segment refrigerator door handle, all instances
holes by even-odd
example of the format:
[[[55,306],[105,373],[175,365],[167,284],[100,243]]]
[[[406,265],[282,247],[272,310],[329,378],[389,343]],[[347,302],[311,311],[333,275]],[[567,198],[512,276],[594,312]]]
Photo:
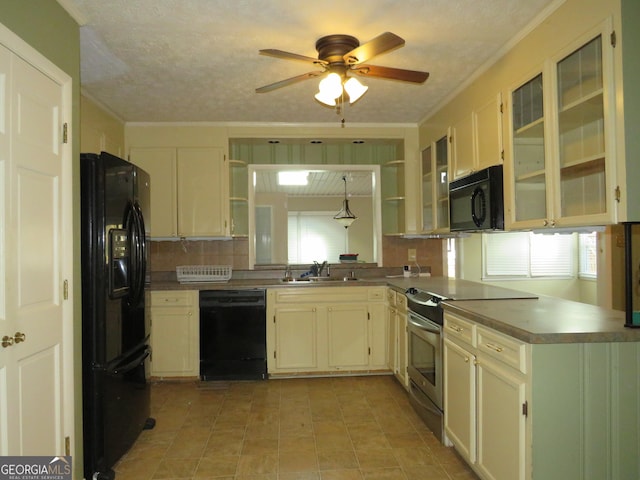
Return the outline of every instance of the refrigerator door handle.
[[[134,305],[138,304],[144,293],[144,288],[146,272],[146,242],[144,221],[140,207],[137,203],[130,203],[125,219],[126,228],[129,232],[130,244],[130,293],[128,301],[129,305]]]
[[[125,374],[130,371],[139,366],[150,354],[150,349],[147,349],[137,357],[131,361],[123,365],[119,365],[112,369],[111,369],[106,373],[113,375],[120,375]]]

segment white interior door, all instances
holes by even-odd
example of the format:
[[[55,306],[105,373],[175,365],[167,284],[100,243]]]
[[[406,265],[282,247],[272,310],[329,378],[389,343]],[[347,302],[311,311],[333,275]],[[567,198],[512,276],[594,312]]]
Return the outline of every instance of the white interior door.
[[[65,402],[73,372],[65,368],[71,347],[65,323],[70,320],[68,302],[64,298],[64,276],[67,271],[70,246],[70,210],[63,193],[71,188],[67,167],[68,155],[62,139],[65,94],[63,86],[0,44],[0,175],[2,179],[2,210],[0,214],[0,261],[2,272],[0,295],[0,440],[0,455],[65,455],[65,436],[69,434],[69,421],[65,422],[65,412],[73,411]]]

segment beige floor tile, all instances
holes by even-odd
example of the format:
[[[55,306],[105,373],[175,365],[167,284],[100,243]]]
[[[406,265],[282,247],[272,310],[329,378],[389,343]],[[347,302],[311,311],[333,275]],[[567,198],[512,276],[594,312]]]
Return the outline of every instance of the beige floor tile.
[[[316,452],[316,441],[315,436],[311,434],[299,436],[281,436],[279,439],[279,452],[299,452],[303,451]]]
[[[243,441],[242,451],[242,455],[255,455],[278,454],[278,440],[270,438],[252,438],[248,437]]]
[[[327,470],[332,470],[351,469],[358,468],[358,462],[354,452],[346,449],[336,449],[332,450],[325,450],[318,452],[318,462],[320,471]]]
[[[322,471],[320,474],[321,476],[321,480],[362,480],[363,478],[361,473],[359,469],[350,469],[346,470],[340,470]]]
[[[379,468],[374,469],[362,469],[363,480],[407,480],[407,477],[401,468]]]
[[[178,459],[170,458],[166,458],[161,460],[152,478],[155,480],[174,479],[184,479],[182,478],[190,479],[195,474],[196,468],[200,460],[199,458]]]
[[[214,456],[212,457],[203,457],[198,464],[194,477],[198,479],[219,476],[235,476],[240,456]]]
[[[399,467],[399,464],[391,448],[388,449],[356,451],[357,458],[361,469],[363,470],[370,469],[379,469],[384,468]]]
[[[307,451],[301,451],[299,452],[281,452],[279,455],[278,470],[279,474],[290,472],[318,472],[318,460],[315,452]]]
[[[119,480],[359,480],[367,479],[434,480],[477,480],[475,474],[451,448],[444,447],[410,407],[406,391],[390,376],[278,379],[256,382],[189,382],[159,383],[152,385],[152,412],[157,421],[155,429],[142,432],[137,442],[115,467]]]
[[[253,475],[276,474],[278,473],[278,460],[279,456],[274,454],[266,454],[264,455],[241,455],[239,461],[237,471],[237,475]]]

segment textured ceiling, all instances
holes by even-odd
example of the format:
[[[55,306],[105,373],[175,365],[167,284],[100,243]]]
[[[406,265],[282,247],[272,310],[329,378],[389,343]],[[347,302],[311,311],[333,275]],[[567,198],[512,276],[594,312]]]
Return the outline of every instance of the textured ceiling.
[[[65,0],[85,19],[85,25],[81,27],[81,83],[84,92],[107,107],[125,122],[240,122],[333,123],[344,117],[348,123],[416,123],[432,112],[435,107],[525,27],[554,0],[362,0],[358,2],[291,0]],[[258,55],[258,50],[270,48],[316,57],[315,40],[326,35],[340,33],[354,35],[362,44],[388,30],[405,39],[406,46],[370,59],[369,64],[428,71],[431,77],[422,85],[370,78],[361,80],[371,88],[361,100],[338,117],[334,110],[314,101],[318,80],[312,79],[267,93],[254,93],[257,87],[315,70],[313,65]]]

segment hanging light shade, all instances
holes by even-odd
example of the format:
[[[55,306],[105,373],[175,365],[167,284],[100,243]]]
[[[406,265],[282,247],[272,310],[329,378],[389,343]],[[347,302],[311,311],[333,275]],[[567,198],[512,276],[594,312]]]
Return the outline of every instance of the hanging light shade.
[[[336,214],[333,218],[341,224],[345,229],[349,227],[357,218],[350,210],[347,195],[346,176],[343,176],[344,185],[345,191],[344,198],[341,210]]]

